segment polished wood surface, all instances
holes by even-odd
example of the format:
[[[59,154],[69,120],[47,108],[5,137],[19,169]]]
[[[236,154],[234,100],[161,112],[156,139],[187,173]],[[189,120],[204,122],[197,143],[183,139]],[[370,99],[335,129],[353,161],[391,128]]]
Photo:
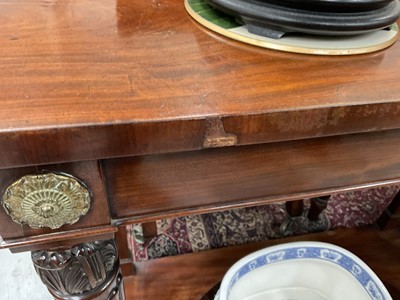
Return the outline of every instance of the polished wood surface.
[[[398,183],[400,178],[400,130],[393,130],[383,132],[358,134],[288,142],[179,153],[136,157],[123,159],[109,160],[104,163],[104,169],[110,201],[110,210],[116,223],[123,219],[139,222],[155,220],[169,216],[173,216],[207,212],[241,206],[247,206],[270,202],[302,199],[315,196],[327,195],[343,190],[356,189],[378,185]]]
[[[39,235],[34,235],[16,239],[8,239],[4,242],[0,244],[0,249],[10,249],[10,251],[14,253],[47,249],[69,249],[79,244],[93,241],[113,239],[117,230],[114,226],[107,225],[109,226],[99,226],[91,228],[63,231]]]
[[[0,234],[4,240],[0,248],[14,247],[13,251],[68,247],[76,243],[117,236],[124,273],[132,273],[133,269],[124,267],[131,261],[123,227],[117,225],[141,221],[149,222],[161,218],[285,200],[294,200],[360,188],[400,182],[400,42],[381,52],[351,57],[319,57],[276,52],[238,43],[212,33],[198,25],[186,14],[182,0],[133,1],[129,0],[50,0],[44,1],[0,0],[0,108],[0,186],[2,190],[18,177],[43,169],[69,173],[83,180],[94,192],[92,208],[78,223],[55,230],[33,229],[15,224],[0,208]],[[193,299],[199,297],[217,283],[230,264],[248,252],[280,241],[268,241],[261,244],[158,260],[138,265],[138,276],[127,278],[127,299]],[[389,222],[390,231],[384,233],[353,231],[320,234],[301,238],[330,241],[352,250],[368,263],[389,284],[399,288],[399,219]],[[200,270],[205,273],[202,277],[195,276]],[[229,146],[219,150],[207,148]]]
[[[196,24],[187,14],[181,0],[136,1],[124,0],[82,0],[16,1],[0,0],[0,12],[2,45],[0,49],[0,168],[28,165],[154,153],[202,149],[206,118],[221,118],[227,133],[236,135],[239,145],[396,128],[400,128],[400,71],[399,42],[385,51],[352,57],[320,57],[276,52],[238,43],[214,34]]]
[[[383,282],[394,291],[400,288],[400,259],[399,255],[400,247],[400,230],[395,230],[389,237],[387,233],[380,232],[372,228],[362,229],[338,230],[334,232],[319,233],[277,240],[271,240],[258,243],[197,253],[158,259],[136,264],[137,270],[137,275],[126,278],[125,282],[127,299],[139,299],[143,300],[152,299],[178,300],[199,299],[221,280],[223,276],[230,266],[245,255],[265,247],[286,242],[301,241],[321,241],[335,244],[344,247],[355,254],[370,266]]]

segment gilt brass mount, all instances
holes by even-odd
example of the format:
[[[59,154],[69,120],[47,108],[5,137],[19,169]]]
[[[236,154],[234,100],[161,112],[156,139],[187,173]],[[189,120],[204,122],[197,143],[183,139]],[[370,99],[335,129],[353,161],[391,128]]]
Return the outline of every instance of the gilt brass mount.
[[[72,224],[78,221],[80,217],[86,214],[90,208],[91,196],[87,187],[79,180],[69,175],[52,173],[45,173],[47,174],[28,175],[21,178],[8,186],[3,196],[2,203],[4,209],[14,222],[21,224],[28,225],[33,228],[48,227],[52,229],[56,229],[66,224]]]

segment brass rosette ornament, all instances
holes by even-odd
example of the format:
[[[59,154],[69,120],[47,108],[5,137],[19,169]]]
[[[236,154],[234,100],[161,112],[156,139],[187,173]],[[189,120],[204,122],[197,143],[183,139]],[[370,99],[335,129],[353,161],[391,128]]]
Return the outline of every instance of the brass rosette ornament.
[[[89,211],[91,200],[91,194],[85,184],[79,180],[67,174],[45,173],[47,174],[27,175],[14,182],[4,192],[2,204],[4,209],[14,222],[19,224],[28,225],[33,228],[47,227],[52,229],[56,229],[66,224],[72,224],[78,221],[80,217],[84,215]]]

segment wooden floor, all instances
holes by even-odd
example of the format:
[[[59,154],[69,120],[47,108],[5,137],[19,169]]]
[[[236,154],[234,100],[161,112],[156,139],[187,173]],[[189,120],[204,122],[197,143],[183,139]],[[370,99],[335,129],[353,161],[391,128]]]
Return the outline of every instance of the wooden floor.
[[[366,228],[362,229],[346,229],[283,239],[266,241],[254,244],[208,251],[200,253],[180,255],[173,257],[163,258],[136,264],[137,270],[137,275],[125,278],[126,300],[154,299],[183,300],[201,299],[213,286],[219,282],[229,267],[240,258],[249,253],[262,248],[279,243],[304,240],[329,242],[343,247],[354,253],[367,263],[377,274],[385,284],[395,300],[400,298],[398,291],[400,287],[400,228],[396,228],[385,231],[380,231],[374,228]]]

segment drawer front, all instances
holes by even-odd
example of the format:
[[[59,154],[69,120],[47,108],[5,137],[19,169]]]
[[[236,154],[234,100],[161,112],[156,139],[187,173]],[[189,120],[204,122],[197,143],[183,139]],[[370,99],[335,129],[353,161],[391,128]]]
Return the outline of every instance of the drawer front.
[[[92,230],[96,228],[111,226],[111,222],[101,170],[97,161],[83,162],[0,170],[0,190],[3,206],[0,210],[0,234],[3,240],[12,244],[21,241],[35,240],[39,236],[51,242],[52,236],[61,238],[63,234],[74,231],[82,238],[84,230]]]
[[[117,223],[154,221],[162,218],[209,212],[231,208],[313,197],[344,191],[398,183],[400,178],[400,130],[370,133],[286,142],[275,143],[178,153],[156,155],[108,160],[104,162],[109,194],[111,215]]]

